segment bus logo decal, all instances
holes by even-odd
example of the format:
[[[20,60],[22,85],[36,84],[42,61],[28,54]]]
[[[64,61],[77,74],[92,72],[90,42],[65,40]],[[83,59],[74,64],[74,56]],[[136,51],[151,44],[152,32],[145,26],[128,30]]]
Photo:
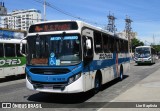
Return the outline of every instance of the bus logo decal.
[[[110,53],[103,53],[105,54],[100,54],[99,57],[99,59],[112,59],[113,57],[114,56]]]
[[[9,65],[7,66],[13,65],[17,65],[21,64],[21,60],[19,59],[1,59],[0,62],[0,66]]]
[[[55,54],[52,52],[50,55],[49,61],[49,65],[56,65],[56,61]]]

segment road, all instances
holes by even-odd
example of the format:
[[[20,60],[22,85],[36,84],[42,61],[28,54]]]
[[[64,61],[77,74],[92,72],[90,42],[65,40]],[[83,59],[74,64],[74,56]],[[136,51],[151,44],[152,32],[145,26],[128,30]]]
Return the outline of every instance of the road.
[[[146,77],[154,72],[158,69],[160,65],[160,61],[157,61],[157,63],[152,65],[144,65],[138,66],[134,63],[131,63],[131,68],[129,72],[124,75],[124,80],[122,81],[114,80],[104,85],[102,89],[98,94],[94,95],[90,92],[78,94],[69,94],[65,95],[61,94],[60,95],[54,94],[46,94],[33,91],[27,89],[25,85],[25,79],[22,79],[13,81],[1,82],[0,85],[0,102],[32,102],[45,103],[46,107],[48,103],[48,107],[55,107],[54,110],[58,111],[62,111],[62,110],[66,111],[70,111],[77,110],[75,111],[83,110],[84,107],[86,111],[95,111],[97,110],[102,106],[99,104],[100,106],[97,105],[98,103],[103,103],[111,101],[119,95],[126,91],[128,89],[132,87],[137,83]],[[83,102],[84,103],[91,103],[89,107],[91,108],[86,108],[88,106],[84,106]],[[51,110],[53,111],[53,109],[45,108],[43,110],[47,111]],[[38,111],[42,109],[34,109]],[[11,110],[17,110],[16,108]],[[22,109],[17,109],[20,110],[22,110]],[[28,110],[26,109],[24,109],[24,110]]]

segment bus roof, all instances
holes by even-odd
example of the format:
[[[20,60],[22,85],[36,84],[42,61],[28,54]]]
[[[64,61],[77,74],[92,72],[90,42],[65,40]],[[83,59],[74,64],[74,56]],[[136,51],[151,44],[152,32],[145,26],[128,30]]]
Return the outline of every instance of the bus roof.
[[[124,37],[121,37],[117,34],[110,32],[99,27],[97,27],[88,23],[84,22],[85,21],[73,20],[52,20],[48,21],[44,21],[35,23],[30,26],[35,25],[49,23],[63,22],[77,22],[77,24],[79,24],[81,26],[87,26],[92,29],[95,30],[100,31],[104,33],[108,34],[112,36],[114,36],[121,39],[126,40],[128,40]]]
[[[34,25],[47,23],[51,23],[56,22],[54,23],[59,22],[75,22],[80,23],[87,26],[92,27],[94,30],[96,27],[97,30],[106,32],[107,33],[111,35],[115,35],[114,34],[105,30],[100,27],[97,27],[83,21],[75,20],[49,20],[51,21],[46,21],[38,22],[31,25]]]
[[[138,46],[135,48],[151,48],[151,46]]]

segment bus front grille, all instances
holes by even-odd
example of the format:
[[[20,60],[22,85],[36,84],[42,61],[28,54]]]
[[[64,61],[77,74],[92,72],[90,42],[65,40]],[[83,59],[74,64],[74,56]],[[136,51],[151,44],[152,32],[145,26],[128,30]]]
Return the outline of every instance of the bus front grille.
[[[32,81],[33,86],[36,90],[37,88],[41,89],[45,89],[43,88],[48,89],[59,89],[64,90],[66,85],[67,85],[67,82],[53,83],[42,82]]]
[[[31,72],[34,74],[40,74],[51,75],[64,74],[68,73],[71,71],[69,69],[63,68],[59,69],[45,68],[31,68],[30,71]]]

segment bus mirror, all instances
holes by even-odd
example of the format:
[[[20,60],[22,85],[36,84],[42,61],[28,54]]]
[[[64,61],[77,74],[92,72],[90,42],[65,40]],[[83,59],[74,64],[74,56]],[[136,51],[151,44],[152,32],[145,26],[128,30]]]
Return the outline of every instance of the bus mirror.
[[[86,49],[91,49],[91,41],[92,40],[88,39],[86,41]]]
[[[20,54],[26,57],[26,53],[25,55],[22,51],[23,47],[23,40],[27,39],[25,38],[27,37],[23,38],[20,42]]]

